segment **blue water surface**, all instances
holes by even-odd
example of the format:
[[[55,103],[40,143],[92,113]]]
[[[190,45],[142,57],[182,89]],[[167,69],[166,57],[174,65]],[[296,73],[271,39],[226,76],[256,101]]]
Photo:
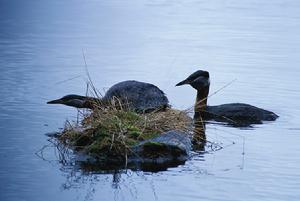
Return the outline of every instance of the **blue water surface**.
[[[300,130],[299,119],[300,105],[299,70],[300,56],[300,2],[296,0],[274,0],[270,1],[250,0],[241,1],[237,0],[112,0],[108,1],[98,0],[43,1],[29,0],[24,1],[10,0],[0,0],[0,7],[0,155],[0,201],[105,200],[138,200],[181,201],[186,200],[227,201],[280,201],[284,200],[295,201],[300,200]],[[84,51],[87,65],[95,86],[104,91],[116,82],[132,79],[153,83],[165,91],[173,107],[183,109],[192,107],[195,97],[195,91],[190,87],[175,87],[175,84],[196,70],[201,69],[208,70],[211,75],[211,96],[208,101],[210,105],[234,102],[244,102],[273,111],[281,117],[275,122],[256,126],[252,129],[244,130],[216,125],[208,125],[206,133],[209,140],[221,144],[225,149],[196,156],[183,165],[155,173],[125,170],[116,174],[110,173],[105,174],[76,171],[59,163],[57,153],[53,147],[45,147],[43,159],[36,154],[40,149],[49,144],[46,133],[55,131],[64,126],[65,119],[76,120],[77,110],[63,106],[46,105],[47,101],[70,93],[85,94],[87,75],[83,55]],[[232,84],[213,95],[213,93],[233,80]]]

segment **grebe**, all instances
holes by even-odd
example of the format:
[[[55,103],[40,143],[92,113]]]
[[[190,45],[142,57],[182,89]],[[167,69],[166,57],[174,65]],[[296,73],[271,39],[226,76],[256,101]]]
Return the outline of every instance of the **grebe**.
[[[67,95],[59,99],[46,102],[49,104],[62,104],[78,108],[86,108],[93,109],[94,105],[98,103],[100,104],[107,101],[111,100],[115,97],[123,103],[128,104],[128,107],[138,112],[149,112],[158,109],[163,109],[169,107],[169,103],[168,99],[163,91],[156,86],[148,83],[131,80],[127,81],[124,81],[116,84],[111,87],[106,93],[104,97],[100,99],[91,97],[77,95],[71,94],[72,95]]]
[[[252,124],[260,124],[264,121],[274,121],[279,117],[274,113],[248,104],[240,103],[236,103],[224,104],[216,106],[207,106],[207,100],[209,91],[210,81],[209,76],[209,72],[201,70],[198,70],[192,74],[187,78],[175,85],[179,86],[187,84],[192,86],[193,88],[197,90],[197,96],[196,98],[194,118],[195,119],[203,118],[205,120],[212,120],[221,122],[225,122],[234,126],[242,127],[245,126],[249,126]]]

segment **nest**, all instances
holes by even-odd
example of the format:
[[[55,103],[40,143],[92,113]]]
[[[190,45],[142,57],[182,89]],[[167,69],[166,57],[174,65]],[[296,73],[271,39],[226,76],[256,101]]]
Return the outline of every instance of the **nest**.
[[[111,156],[118,157],[126,157],[132,152],[131,147],[142,141],[156,137],[167,131],[174,130],[179,130],[188,134],[192,133],[193,125],[193,119],[188,115],[188,111],[182,111],[168,108],[161,110],[156,110],[149,113],[138,113],[126,106],[129,104],[124,104],[117,100],[112,100],[111,102],[103,104],[95,103],[94,110],[91,112],[86,111],[82,113],[82,120],[78,123],[74,123],[66,122],[63,132],[59,135],[58,140],[65,145],[77,151],[81,151],[88,155],[92,155],[98,157],[98,158]]]

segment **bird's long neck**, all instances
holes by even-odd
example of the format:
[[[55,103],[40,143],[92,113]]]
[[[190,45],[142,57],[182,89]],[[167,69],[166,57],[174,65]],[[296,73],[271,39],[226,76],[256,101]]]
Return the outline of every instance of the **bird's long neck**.
[[[195,104],[194,109],[194,118],[195,120],[200,118],[203,117],[204,114],[206,110],[207,104],[207,99],[209,92],[209,86],[206,87],[200,90],[197,90],[197,95]]]
[[[96,109],[94,108],[103,104],[103,99],[98,98],[90,97],[87,96],[85,100],[84,102],[83,100],[82,107],[83,108]]]
[[[195,104],[194,109],[194,125],[195,125],[194,129],[194,133],[192,141],[194,146],[196,146],[193,148],[199,149],[203,149],[206,141],[205,127],[205,123],[203,122],[203,118],[205,114],[207,105],[207,99],[209,92],[209,86],[206,87],[201,89],[202,90],[197,90],[197,95]]]

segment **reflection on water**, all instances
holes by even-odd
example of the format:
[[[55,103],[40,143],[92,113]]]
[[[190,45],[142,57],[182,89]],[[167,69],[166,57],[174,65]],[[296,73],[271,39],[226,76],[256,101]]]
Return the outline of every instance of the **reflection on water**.
[[[103,1],[61,1],[55,0],[46,2],[32,1],[1,0],[0,5],[0,95],[0,128],[1,132],[0,149],[1,164],[0,169],[0,200],[83,200],[87,197],[91,200],[236,200],[298,200],[300,196],[299,189],[300,177],[299,136],[299,80],[300,72],[297,66],[300,62],[298,53],[300,45],[299,34],[300,2],[296,0],[259,1],[217,0],[210,1],[198,0],[181,1],[177,0],[158,1],[154,0],[124,1],[119,0]],[[206,133],[208,141],[222,143],[224,148],[218,152],[206,153],[199,157],[194,157],[183,165],[155,173],[148,173],[128,171],[121,174],[118,185],[114,185],[113,174],[92,174],[86,175],[81,172],[76,172],[84,181],[82,186],[65,190],[60,185],[65,184],[68,176],[59,163],[44,161],[34,154],[48,141],[44,133],[55,131],[62,127],[65,119],[76,120],[76,110],[62,106],[50,107],[45,101],[71,93],[84,94],[86,77],[81,49],[85,50],[88,67],[95,85],[104,90],[121,80],[134,79],[153,83],[165,91],[173,107],[183,109],[193,105],[195,95],[192,88],[174,88],[176,83],[199,68],[210,71],[212,93],[236,78],[233,84],[209,98],[208,103],[212,105],[234,102],[243,102],[273,111],[281,117],[276,122],[256,126],[249,130],[241,130],[220,125],[207,125]],[[57,161],[56,152],[47,148],[43,155],[50,161]],[[88,196],[86,192],[91,192],[92,196]]]
[[[63,173],[65,180],[61,185],[61,189],[64,191],[68,191],[80,189],[85,189],[81,191],[84,195],[83,200],[93,200],[98,190],[97,183],[110,184],[113,190],[114,200],[125,199],[137,199],[139,192],[135,186],[136,184],[136,177],[151,186],[152,193],[155,200],[158,200],[155,186],[146,177],[150,175],[163,173],[165,171],[171,172],[171,175],[178,175],[184,172],[193,175],[209,175],[207,169],[189,164],[187,166],[185,161],[167,161],[164,163],[142,163],[137,161],[133,163],[116,164],[108,163],[92,163],[85,161],[78,161],[77,154],[63,145],[54,137],[56,133],[48,134],[51,138],[48,139],[49,144],[44,146],[36,153],[41,159],[50,163],[54,163],[60,166],[59,170]],[[197,162],[197,161],[204,162],[204,154],[213,154],[216,152],[233,145],[235,142],[228,141],[226,142],[221,142],[213,141],[215,142],[208,141],[204,144],[195,144],[194,149],[190,156],[190,160]],[[57,158],[50,160],[43,154],[49,150],[54,151]],[[205,126],[202,125],[201,136],[205,135]],[[175,172],[169,171],[177,167],[184,168],[179,171],[175,169]],[[244,162],[243,160],[239,168],[243,168]],[[131,178],[135,176],[135,180]]]
[[[151,189],[153,199],[158,200],[158,197],[156,193],[156,188],[152,181],[148,177],[155,177],[154,172],[158,175],[164,172],[161,171],[167,171],[173,175],[178,175],[182,173],[181,171],[176,171],[172,173],[171,169],[179,166],[184,167],[183,172],[193,175],[208,175],[207,170],[197,166],[193,166],[193,164],[185,165],[185,162],[175,161],[162,164],[139,163],[133,164],[124,164],[124,166],[114,166],[111,164],[94,164],[75,161],[73,153],[60,150],[61,149],[55,141],[50,142],[53,146],[44,147],[41,153],[38,155],[41,159],[50,163],[54,162],[60,166],[60,170],[63,174],[65,181],[60,185],[61,191],[69,191],[81,189],[81,194],[83,195],[82,200],[92,200],[97,197],[94,196],[99,190],[99,183],[111,186],[113,195],[115,200],[124,199],[137,199],[140,193],[136,185],[137,185],[136,178],[140,180]],[[213,153],[217,150],[212,149],[213,143],[206,147],[206,151],[200,150],[191,154],[191,158],[195,161],[203,161],[203,154]],[[57,153],[57,159],[52,161],[48,160],[44,156],[42,152],[44,152],[44,148],[54,148]]]
[[[148,161],[142,161],[135,158],[126,160],[125,161],[120,159],[120,161],[112,160],[107,160],[97,161],[89,160],[84,157],[81,152],[74,151],[57,139],[53,138],[48,139],[49,144],[43,146],[36,154],[39,158],[45,161],[52,162],[56,162],[60,164],[63,168],[69,170],[70,168],[75,170],[89,173],[89,172],[101,174],[111,173],[113,169],[116,170],[129,169],[135,171],[154,172],[165,171],[169,168],[176,167],[180,165],[184,165],[185,162],[181,160],[166,160],[163,162],[152,163]],[[56,154],[55,160],[51,159],[44,155],[47,150],[45,149],[52,149]],[[217,147],[217,145],[213,146],[213,143],[208,147],[213,151],[212,147]],[[198,150],[199,152],[204,150]]]

